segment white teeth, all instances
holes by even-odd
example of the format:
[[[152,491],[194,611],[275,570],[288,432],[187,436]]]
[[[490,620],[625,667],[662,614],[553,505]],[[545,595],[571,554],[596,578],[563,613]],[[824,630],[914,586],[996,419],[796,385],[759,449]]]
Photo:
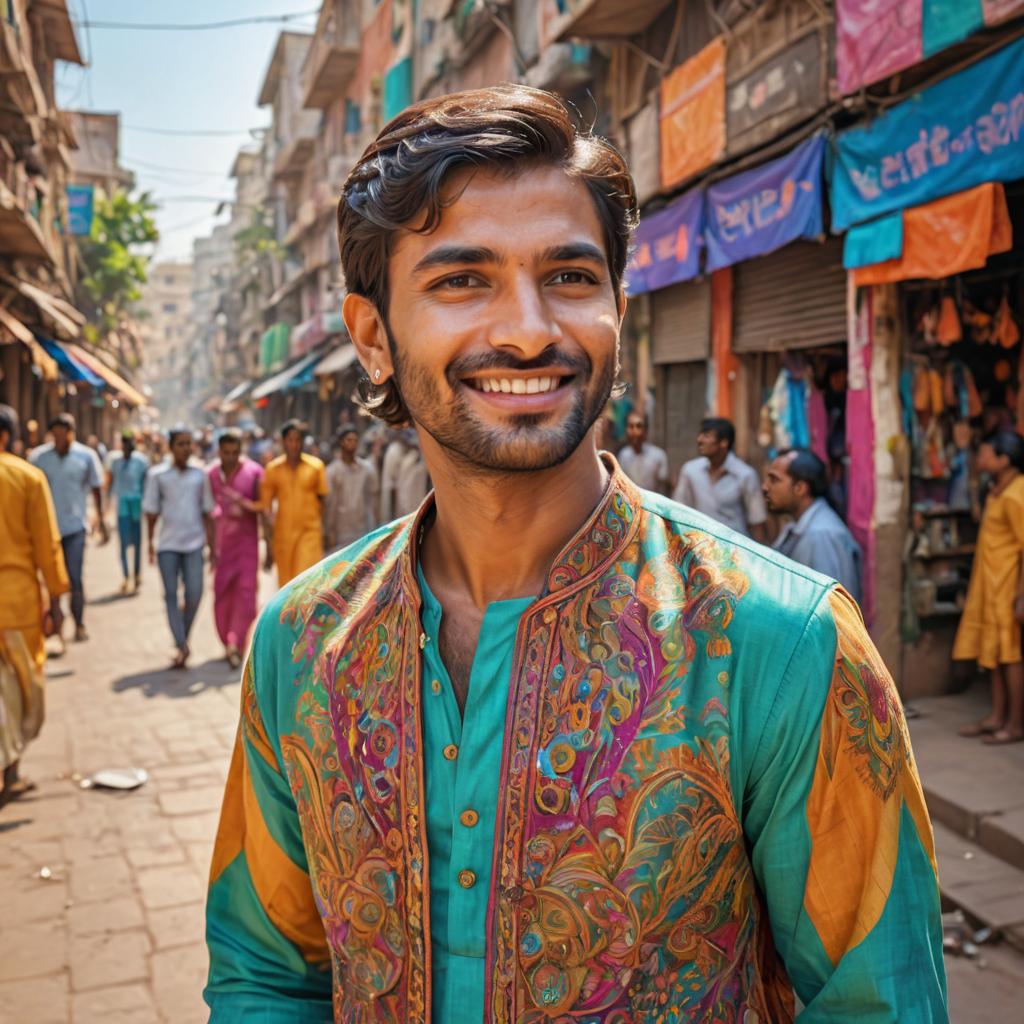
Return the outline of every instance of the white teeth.
[[[516,378],[511,381],[511,385],[512,393],[517,394],[523,394],[527,393],[527,381],[521,378]]]
[[[542,377],[538,378],[522,378],[506,379],[484,378],[476,380],[474,384],[480,390],[486,393],[529,394],[545,393],[554,390],[558,387],[559,379],[550,377]]]
[[[535,378],[530,378],[525,383],[525,387],[526,393],[533,394],[538,393],[540,390],[541,379]]]
[[[501,379],[500,384],[500,390],[504,393],[511,393],[513,389],[511,380],[505,379]]]

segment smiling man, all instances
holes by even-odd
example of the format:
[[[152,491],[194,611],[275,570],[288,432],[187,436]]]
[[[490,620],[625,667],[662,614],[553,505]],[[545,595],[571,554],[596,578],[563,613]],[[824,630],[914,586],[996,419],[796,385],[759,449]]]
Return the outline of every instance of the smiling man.
[[[522,87],[503,87],[429,100],[392,120],[350,174],[338,208],[347,325],[367,374],[365,405],[392,425],[414,424],[435,489],[417,512],[354,543],[290,583],[261,616],[243,679],[242,716],[213,861],[208,908],[211,1021],[314,1022],[791,1021],[798,995],[807,1021],[929,1022],[947,1019],[932,836],[898,698],[852,601],[830,580],[794,565],[698,513],[635,487],[594,443],[594,426],[616,382],[626,256],[637,209],[633,185],[620,156],[603,140],[577,132],[558,98]]]

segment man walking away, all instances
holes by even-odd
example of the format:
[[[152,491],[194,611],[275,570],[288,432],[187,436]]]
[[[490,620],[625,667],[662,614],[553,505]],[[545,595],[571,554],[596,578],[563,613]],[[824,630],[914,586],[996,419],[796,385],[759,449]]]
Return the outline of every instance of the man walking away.
[[[214,578],[214,611],[216,627],[228,661],[233,668],[239,667],[249,631],[257,612],[259,553],[260,492],[264,474],[263,466],[242,454],[242,439],[239,430],[229,429],[221,433],[218,443],[219,459],[207,470],[215,505],[213,515],[215,523],[217,562]]]
[[[727,526],[762,543],[767,541],[766,521],[767,514],[757,472],[732,452],[735,439],[735,428],[729,420],[722,418],[706,418],[701,424],[697,439],[698,457],[687,462],[682,468],[673,497],[676,502],[687,505]]]
[[[669,479],[667,454],[663,449],[652,444],[647,441],[648,426],[646,416],[634,411],[628,415],[626,427],[627,446],[623,448],[619,454],[619,462],[623,471],[642,489],[662,494],[667,493]]]
[[[133,430],[125,430],[121,436],[121,452],[111,452],[108,458],[106,482],[108,500],[116,500],[117,522],[123,580],[121,590],[123,594],[136,593],[141,585],[142,517],[142,502],[145,478],[149,468],[149,461],[136,447],[136,437]],[[134,552],[133,575],[129,574],[128,549]]]
[[[87,530],[87,495],[92,492],[102,544],[110,538],[103,515],[102,492],[102,468],[99,458],[93,450],[75,440],[75,419],[68,413],[61,413],[50,422],[49,428],[53,441],[33,450],[30,461],[46,475],[54,504],[71,591],[71,609],[75,624],[75,640],[80,643],[88,638],[84,623],[85,600],[83,578],[84,558]]]
[[[272,540],[268,547],[266,568],[276,562],[281,587],[323,558],[322,505],[328,491],[323,461],[302,451],[306,430],[305,425],[296,420],[290,420],[280,429],[284,454],[272,460],[266,468],[262,492],[262,504],[265,511],[272,519]]]
[[[185,667],[190,653],[188,638],[202,596],[203,584],[203,543],[209,546],[211,567],[216,565],[216,550],[212,515],[214,503],[209,481],[203,468],[189,464],[193,438],[189,431],[180,429],[170,432],[171,460],[152,469],[146,478],[143,507],[147,520],[149,563],[158,562],[164,588],[167,614],[176,649],[172,667],[180,669]],[[153,547],[157,519],[161,520],[159,544]],[[179,577],[184,585],[184,609],[179,603]]]
[[[59,629],[62,617],[59,597],[69,589],[57,521],[46,478],[41,471],[9,452],[19,429],[14,409],[0,404],[0,536],[4,537],[0,547],[0,767],[3,771],[3,787],[0,791],[0,806],[31,789],[31,784],[19,778],[19,761],[26,744],[39,733],[44,717],[44,618],[50,618],[49,629]],[[38,576],[45,582],[49,613],[41,614],[44,603]]]
[[[792,516],[793,520],[786,525],[773,545],[775,549],[790,558],[838,581],[859,604],[861,597],[861,551],[846,525],[827,502],[828,480],[827,468],[818,456],[806,449],[788,449],[780,453],[767,467],[763,489],[768,508],[772,513]]]
[[[376,525],[379,486],[376,470],[370,460],[357,456],[359,433],[353,426],[340,429],[337,438],[337,457],[325,470],[328,487],[324,516],[325,541],[328,551],[337,551],[370,532]]]

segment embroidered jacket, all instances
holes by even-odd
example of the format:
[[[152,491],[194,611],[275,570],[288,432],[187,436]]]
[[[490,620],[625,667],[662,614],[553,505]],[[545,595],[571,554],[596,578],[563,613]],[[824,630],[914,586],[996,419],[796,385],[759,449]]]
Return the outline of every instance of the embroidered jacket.
[[[772,1022],[792,1021],[798,994],[806,1021],[927,1022],[946,1020],[938,893],[931,831],[898,697],[851,600],[830,581],[666,499],[638,490],[615,469],[602,503],[552,566],[545,593],[521,619],[510,685],[486,940],[488,1022]],[[431,954],[421,701],[421,632],[414,543],[425,508],[322,562],[288,586],[263,613],[243,678],[242,715],[214,856],[208,910],[211,973],[206,995],[215,1022],[413,1022],[430,1020]]]

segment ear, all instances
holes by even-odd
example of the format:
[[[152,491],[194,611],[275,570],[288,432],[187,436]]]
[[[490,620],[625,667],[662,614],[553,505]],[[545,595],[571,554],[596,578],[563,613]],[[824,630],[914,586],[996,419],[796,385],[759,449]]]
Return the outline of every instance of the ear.
[[[616,305],[619,319],[619,326],[621,327],[627,310],[628,300],[624,289],[620,288],[618,292]]]
[[[366,297],[349,293],[343,301],[342,315],[361,364],[374,385],[381,385],[392,376],[393,370],[391,355],[383,320],[375,304]]]

